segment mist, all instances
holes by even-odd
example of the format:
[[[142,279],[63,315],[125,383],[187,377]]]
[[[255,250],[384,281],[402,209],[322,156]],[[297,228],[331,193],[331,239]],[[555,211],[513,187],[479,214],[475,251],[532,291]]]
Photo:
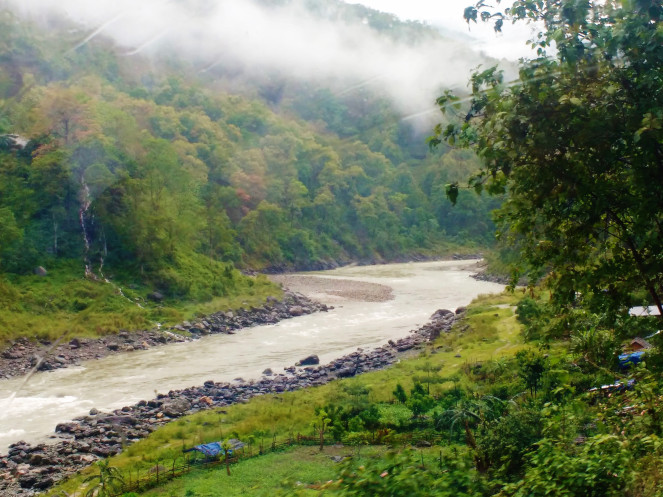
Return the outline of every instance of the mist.
[[[336,19],[332,21],[316,17],[297,0],[280,6],[260,4],[253,0],[160,0],[94,0],[5,0],[4,4],[24,16],[36,21],[55,15],[66,17],[80,26],[80,41],[72,45],[71,50],[76,50],[100,36],[112,39],[124,57],[176,55],[194,63],[200,72],[213,77],[215,68],[231,65],[249,73],[255,71],[272,71],[285,76],[319,82],[335,81],[337,93],[349,93],[367,85],[384,90],[404,115],[418,114],[431,108],[436,98],[444,88],[465,89],[471,70],[482,64],[492,64],[496,61],[474,51],[461,41],[437,37],[418,42],[403,41],[398,42],[371,28],[366,20],[355,22]]]

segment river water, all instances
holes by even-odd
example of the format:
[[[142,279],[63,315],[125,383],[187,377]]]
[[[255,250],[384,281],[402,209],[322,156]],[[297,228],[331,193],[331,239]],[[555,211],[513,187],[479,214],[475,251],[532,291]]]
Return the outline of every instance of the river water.
[[[6,453],[8,444],[21,440],[33,443],[48,440],[56,424],[87,413],[93,407],[105,411],[136,403],[140,400],[153,398],[155,394],[201,384],[206,380],[229,381],[239,377],[246,379],[258,378],[267,366],[277,372],[310,354],[317,354],[323,364],[361,347],[365,349],[382,345],[390,339],[402,338],[411,330],[425,323],[434,311],[441,308],[453,310],[469,303],[476,295],[503,291],[503,285],[475,280],[470,277],[477,261],[444,261],[373,266],[356,266],[321,272],[309,273],[326,278],[378,283],[392,288],[394,299],[382,302],[368,302],[317,293],[312,296],[336,307],[331,311],[289,319],[276,324],[243,329],[235,335],[211,335],[194,342],[176,344],[85,362],[80,366],[36,374],[26,382],[20,378],[0,381],[0,453]]]

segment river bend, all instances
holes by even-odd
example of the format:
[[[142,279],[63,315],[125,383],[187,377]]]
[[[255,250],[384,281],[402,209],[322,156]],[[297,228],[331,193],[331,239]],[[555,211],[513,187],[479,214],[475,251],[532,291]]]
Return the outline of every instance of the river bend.
[[[425,323],[434,311],[441,308],[453,309],[466,305],[479,294],[499,292],[505,288],[501,285],[470,278],[477,261],[440,261],[432,262],[369,266],[354,266],[310,274],[330,280],[329,294],[316,285],[307,295],[336,307],[331,311],[298,317],[275,324],[244,329],[233,335],[211,335],[196,341],[165,346],[86,362],[79,366],[36,374],[26,384],[21,377],[0,381],[0,452],[5,453],[9,444],[21,440],[33,443],[44,441],[52,434],[56,424],[87,413],[92,407],[105,411],[136,403],[142,399],[154,398],[155,394],[202,384],[206,380],[229,381],[239,377],[246,379],[259,378],[263,370],[268,367],[277,372],[310,354],[317,354],[323,364],[360,348],[372,348],[405,336],[411,330]],[[391,287],[393,298],[385,301],[366,301],[354,294],[348,297],[335,289],[334,282],[344,279],[344,287],[351,281],[374,283]]]

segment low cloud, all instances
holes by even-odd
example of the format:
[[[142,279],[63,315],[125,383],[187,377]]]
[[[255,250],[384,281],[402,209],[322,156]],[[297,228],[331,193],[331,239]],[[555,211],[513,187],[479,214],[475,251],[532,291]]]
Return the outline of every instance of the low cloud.
[[[374,30],[365,22],[348,22],[341,19],[327,20],[314,16],[297,0],[290,2],[258,2],[251,0],[140,0],[4,0],[13,10],[37,20],[53,13],[65,16],[81,26],[81,40],[72,46],[72,50],[92,41],[98,36],[110,37],[118,45],[120,53],[126,57],[159,55],[173,51],[212,74],[215,67],[231,65],[250,71],[273,71],[293,77],[317,81],[343,81],[345,85],[336,89],[340,92],[350,92],[367,85],[384,88],[405,115],[431,108],[441,88],[465,88],[471,71],[480,64],[491,63],[488,58],[474,51],[460,40],[431,39],[420,42],[396,41]]]

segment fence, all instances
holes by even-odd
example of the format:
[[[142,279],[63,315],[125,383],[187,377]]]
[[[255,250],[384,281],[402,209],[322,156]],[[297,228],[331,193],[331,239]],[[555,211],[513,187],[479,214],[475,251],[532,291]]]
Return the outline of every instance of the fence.
[[[196,469],[206,469],[217,466],[226,466],[226,460],[223,456],[217,459],[200,458],[193,456],[185,455],[170,462],[168,466],[164,466],[159,462],[152,468],[142,474],[139,469],[123,474],[123,481],[119,490],[105,492],[110,497],[118,497],[125,493],[142,491],[159,486],[165,482],[184,475]],[[257,452],[251,446],[248,452],[243,448],[235,452],[228,459],[227,463],[231,465],[247,459],[268,453],[282,451],[293,446],[320,446],[320,440],[319,436],[308,436],[297,433],[296,437],[291,435],[284,441],[278,442],[275,436],[267,446],[260,442]],[[405,433],[396,435],[398,445],[419,445],[425,442],[433,445],[445,440],[442,435],[435,433]],[[370,445],[382,445],[393,444],[396,440],[386,440],[387,437],[380,437],[375,441],[371,441]],[[348,446],[357,445],[357,441],[348,439],[338,441]],[[324,445],[333,445],[339,442],[325,439]]]

